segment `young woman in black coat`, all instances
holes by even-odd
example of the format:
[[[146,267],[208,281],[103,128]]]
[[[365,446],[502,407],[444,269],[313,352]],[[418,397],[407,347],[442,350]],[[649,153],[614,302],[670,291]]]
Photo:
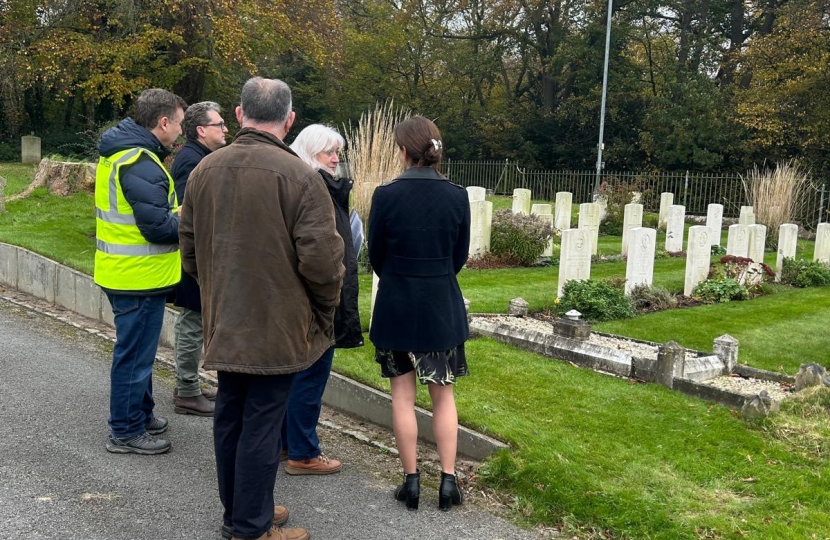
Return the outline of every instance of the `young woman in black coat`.
[[[353,181],[349,179],[339,179],[334,176],[339,160],[338,154],[344,144],[342,136],[330,127],[315,124],[302,129],[290,148],[304,161],[319,172],[331,195],[337,232],[344,241],[344,265],[346,270],[340,297],[340,303],[335,312],[334,323],[335,344],[314,364],[305,370],[296,374],[292,386],[282,430],[282,443],[287,455],[286,473],[293,475],[319,475],[339,472],[342,467],[340,461],[326,457],[321,451],[316,429],[321,409],[321,400],[332,366],[335,348],[348,348],[364,346],[358,307],[358,287],[357,262],[350,229],[348,203]]]
[[[439,506],[443,511],[463,502],[463,495],[457,485],[455,473],[458,422],[453,389],[457,377],[468,375],[464,346],[469,331],[463,299],[456,277],[467,260],[470,237],[470,210],[467,192],[438,173],[443,147],[440,133],[434,123],[420,115],[398,124],[394,132],[398,155],[406,171],[399,177],[377,188],[373,196],[368,228],[369,256],[373,269],[380,278],[370,333],[383,376],[391,380],[394,432],[405,475],[405,481],[394,494],[411,509],[417,509],[420,491],[417,464],[417,426],[415,412],[415,379],[427,385],[433,405],[433,427],[442,469],[442,478],[439,491]]]

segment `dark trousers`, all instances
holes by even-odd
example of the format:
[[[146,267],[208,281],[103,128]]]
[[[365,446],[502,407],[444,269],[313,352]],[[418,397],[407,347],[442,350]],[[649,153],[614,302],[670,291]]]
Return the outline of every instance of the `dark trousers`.
[[[289,460],[306,460],[315,458],[321,454],[317,432],[317,425],[321,411],[321,401],[331,371],[335,349],[332,347],[325,352],[319,360],[306,369],[296,374],[292,385],[287,409],[282,429],[282,445],[287,448]]]
[[[219,386],[214,415],[214,440],[220,499],[224,507],[224,524],[233,527],[233,537],[245,539],[258,538],[270,528],[273,519],[274,501],[273,491],[279,462],[281,425],[283,420],[294,374],[269,376],[234,373],[218,371]]]
[[[113,437],[127,438],[142,434],[145,430],[146,424],[153,420],[154,402],[152,388],[152,371],[163,321],[165,302],[165,296],[131,296],[106,293],[113,310],[116,332],[116,342],[113,349],[113,361],[111,369],[110,410],[109,426]]]

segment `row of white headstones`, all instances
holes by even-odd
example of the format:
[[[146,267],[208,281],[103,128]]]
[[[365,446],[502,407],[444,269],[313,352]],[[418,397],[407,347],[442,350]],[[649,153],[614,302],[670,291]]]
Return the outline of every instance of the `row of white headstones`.
[[[557,295],[561,296],[564,285],[569,280],[590,279],[591,257],[597,254],[598,237],[602,207],[596,203],[580,204],[577,229],[571,229],[572,193],[558,192],[555,199],[555,211],[551,204],[531,204],[531,190],[515,189],[512,208],[514,213],[535,215],[561,232],[561,243],[558,288]],[[643,204],[631,203],[624,206],[622,252],[627,258],[625,291],[627,295],[636,285],[652,285],[657,230],[642,227]],[[692,226],[688,230],[684,295],[690,295],[696,286],[708,277],[712,246],[720,245],[723,220],[723,204],[708,204],[706,225]],[[766,225],[756,224],[753,206],[742,206],[738,223],[730,226],[728,230],[726,254],[749,258],[756,262],[763,262],[767,231]],[[479,256],[489,251],[493,208],[492,202],[486,201],[486,190],[482,187],[467,187],[471,210],[471,228],[470,257]],[[666,229],[665,252],[683,252],[685,229],[685,206],[673,204],[673,193],[662,193],[658,222],[658,226]],[[775,275],[780,276],[784,258],[795,258],[798,236],[798,225],[784,224],[780,227]],[[830,223],[821,223],[817,230],[814,259],[826,263],[830,263]],[[553,250],[552,239],[543,256],[551,257]]]

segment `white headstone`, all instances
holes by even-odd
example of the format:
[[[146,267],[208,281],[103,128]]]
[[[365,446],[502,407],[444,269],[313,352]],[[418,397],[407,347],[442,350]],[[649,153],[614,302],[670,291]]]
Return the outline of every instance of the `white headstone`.
[[[588,231],[591,251],[592,256],[597,254],[598,235],[600,222],[600,208],[598,204],[594,203],[581,203],[578,219],[578,228]]]
[[[470,201],[471,217],[469,257],[475,257],[480,256],[488,252],[490,247],[492,215],[492,211],[493,203],[488,201]]]
[[[726,251],[728,255],[743,257],[748,257],[749,247],[749,230],[747,225],[738,224],[734,224],[729,227]]]
[[[515,214],[523,214],[527,215],[530,213],[531,203],[531,191],[527,189],[514,189],[513,193],[512,212]]]
[[[661,195],[660,206],[658,218],[658,228],[663,228],[667,225],[669,207],[673,205],[673,193],[669,192],[662,192]]]
[[[825,263],[830,263],[830,223],[820,223],[817,228],[816,235],[814,256],[814,260]]]
[[[695,287],[701,282],[707,279],[710,268],[711,245],[710,236],[711,233],[709,227],[700,225],[690,227],[687,248],[686,270],[685,274],[684,291],[684,296],[690,296]]]
[[[470,202],[477,201],[484,201],[486,198],[486,189],[483,187],[471,186],[466,188],[468,196]]]
[[[537,214],[537,217],[546,223],[548,223],[553,229],[554,223],[554,218],[553,214]],[[542,254],[542,257],[551,257],[553,254],[553,238],[551,238],[545,250]]]
[[[643,209],[643,204],[631,203],[624,206],[624,217],[622,239],[622,248],[621,253],[627,256],[628,250],[628,245],[630,234],[630,230],[638,227],[642,227]]]
[[[40,163],[42,157],[41,150],[41,138],[34,136],[23,136],[21,139],[21,163],[32,163],[36,164]]]
[[[755,219],[754,210],[752,206],[742,206],[741,209],[738,223],[742,225],[751,225],[755,224]]]
[[[557,297],[561,297],[563,288],[566,282],[572,280],[583,280],[590,279],[591,255],[590,232],[584,229],[569,229],[562,231]]]
[[[678,252],[683,251],[683,244],[685,228],[685,207],[681,205],[672,205],[669,207],[666,227],[665,251],[669,252]]]
[[[708,205],[707,212],[707,219],[706,224],[710,229],[710,233],[711,245],[715,245],[720,246],[723,217],[723,205],[714,203]]]
[[[629,231],[629,241],[627,255],[625,293],[629,295],[633,288],[639,285],[652,286],[654,261],[656,245],[656,229],[637,227]]]
[[[796,255],[796,251],[798,238],[798,226],[794,224],[782,224],[779,230],[779,235],[776,265],[776,281],[780,281],[783,264],[783,260],[786,258],[794,259]]]
[[[552,205],[548,204],[533,204],[531,208],[531,214],[534,215],[553,214]]]
[[[555,228],[561,231],[571,228],[572,196],[571,192],[557,192],[555,202]]]
[[[600,222],[604,221],[607,214],[608,201],[608,197],[605,195],[598,195],[594,202],[599,205],[599,210]]]
[[[757,263],[763,263],[766,239],[766,226],[760,224],[748,225],[749,233],[749,238],[748,257]]]

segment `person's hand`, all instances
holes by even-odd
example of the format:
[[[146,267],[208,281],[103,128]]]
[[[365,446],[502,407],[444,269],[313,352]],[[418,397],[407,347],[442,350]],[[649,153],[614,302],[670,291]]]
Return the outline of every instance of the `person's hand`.
[[[183,207],[184,206],[179,206],[177,210],[177,213],[180,218],[182,213]]]

